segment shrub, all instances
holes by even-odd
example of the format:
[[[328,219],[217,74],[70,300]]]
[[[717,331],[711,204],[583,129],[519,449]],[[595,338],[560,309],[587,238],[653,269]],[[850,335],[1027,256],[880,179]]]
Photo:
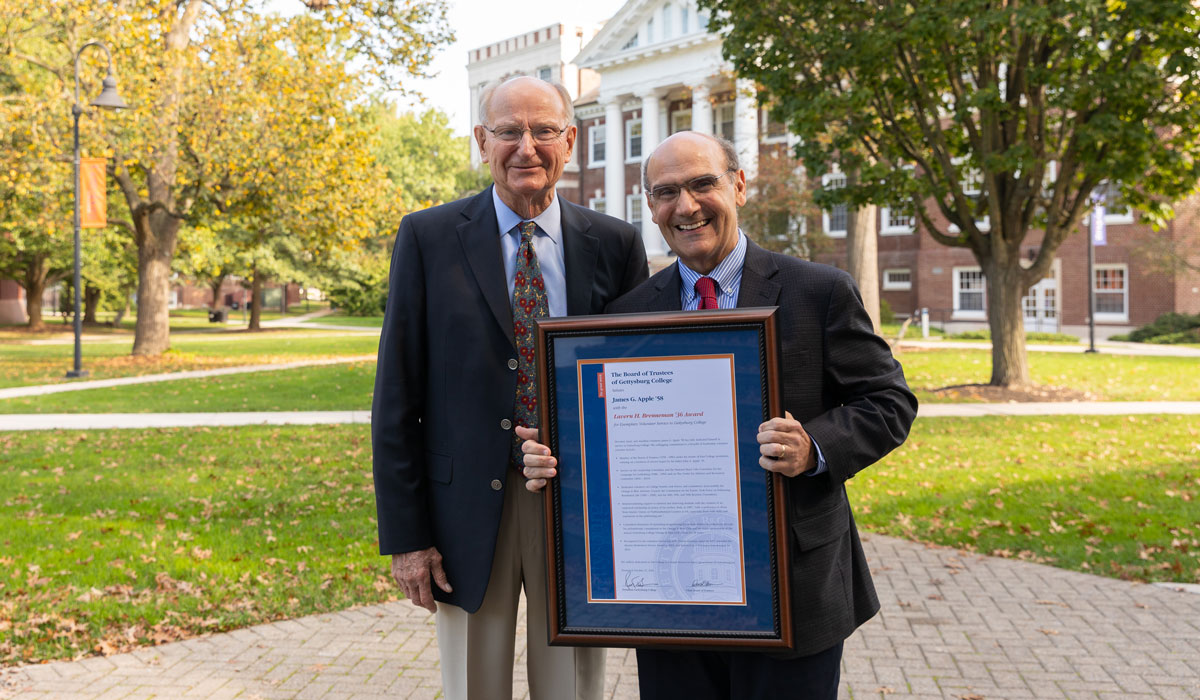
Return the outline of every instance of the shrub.
[[[1025,337],[1027,342],[1075,343],[1079,342],[1079,338],[1070,334],[1042,332],[1026,332]],[[990,329],[981,329],[962,332],[946,336],[952,340],[990,340]]]
[[[1130,333],[1129,340],[1136,342],[1159,343],[1163,344],[1200,342],[1200,314],[1193,315],[1173,312],[1169,312],[1160,316],[1152,322]]]
[[[888,302],[884,299],[880,299],[880,324],[892,324],[896,320],[894,311]]]
[[[376,316],[382,314],[386,306],[388,288],[386,277],[370,275],[345,280],[326,292],[332,307],[343,310],[349,316]]]

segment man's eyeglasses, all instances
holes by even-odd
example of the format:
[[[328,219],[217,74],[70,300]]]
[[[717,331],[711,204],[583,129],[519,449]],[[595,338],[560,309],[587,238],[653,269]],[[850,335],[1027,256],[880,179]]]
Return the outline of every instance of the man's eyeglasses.
[[[545,126],[530,128],[520,128],[513,126],[503,126],[493,129],[483,125],[483,128],[489,132],[500,142],[511,144],[519,142],[523,137],[524,133],[529,132],[535,141],[542,144],[548,144],[552,143],[561,137],[569,127],[558,128],[550,126]]]
[[[652,188],[649,192],[649,198],[653,204],[667,204],[675,202],[678,198],[682,190],[686,189],[694,196],[701,196],[712,192],[721,186],[722,177],[735,171],[731,169],[717,175],[707,175],[695,178],[681,184],[663,185]]]

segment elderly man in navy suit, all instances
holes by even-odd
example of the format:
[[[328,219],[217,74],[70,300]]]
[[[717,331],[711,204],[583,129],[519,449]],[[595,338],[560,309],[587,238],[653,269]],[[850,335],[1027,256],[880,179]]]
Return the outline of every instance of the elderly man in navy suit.
[[[643,165],[643,184],[654,220],[679,260],[607,307],[613,313],[777,306],[785,414],[761,424],[759,435],[761,468],[783,474],[787,497],[795,652],[787,655],[759,652],[679,651],[647,648],[638,650],[639,684],[643,700],[686,698],[690,700],[774,699],[836,700],[843,640],[878,611],[879,607],[843,483],[905,441],[918,405],[886,343],[874,331],[852,278],[841,270],[766,251],[750,241],[738,227],[738,208],[746,202],[746,181],[731,143],[697,132],[680,132],[663,141]],[[538,491],[555,473],[556,461],[532,430],[521,430],[527,488]]]
[[[435,612],[445,697],[451,700],[510,699],[518,598],[523,587],[528,601],[528,670],[530,693],[535,700],[598,699],[603,690],[603,649],[550,648],[547,643],[544,534],[541,497],[521,488],[519,441],[513,426],[534,424],[532,321],[538,317],[596,313],[647,278],[647,261],[640,235],[633,226],[561,200],[554,189],[577,139],[571,100],[562,86],[523,76],[485,90],[474,136],[496,184],[479,195],[406,216],[401,223],[393,253],[388,301],[380,344],[372,417],[375,486],[381,554],[392,556],[392,574],[412,603]]]

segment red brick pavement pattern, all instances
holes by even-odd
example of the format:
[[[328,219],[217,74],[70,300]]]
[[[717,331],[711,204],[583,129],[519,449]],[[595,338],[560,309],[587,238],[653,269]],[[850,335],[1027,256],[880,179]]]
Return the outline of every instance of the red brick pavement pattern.
[[[1066,571],[1030,563],[972,555],[871,534],[864,538],[883,607],[882,613],[847,640],[841,698],[983,700],[1040,698],[1109,700],[1149,698],[1200,700],[1200,595]],[[265,625],[110,657],[23,667],[0,672],[0,697],[27,700],[136,700],[153,698],[266,700],[431,699],[439,697],[438,654],[430,615],[403,601]],[[632,650],[610,650],[605,691],[610,700],[637,698],[636,664]],[[514,697],[527,697],[524,669],[524,630],[519,631]]]

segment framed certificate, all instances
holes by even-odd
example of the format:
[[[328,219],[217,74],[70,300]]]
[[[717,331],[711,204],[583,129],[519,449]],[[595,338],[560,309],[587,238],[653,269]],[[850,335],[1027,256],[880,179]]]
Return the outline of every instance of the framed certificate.
[[[558,475],[546,490],[550,643],[555,645],[666,646],[784,649],[792,647],[788,579],[788,558],[782,477],[759,466],[758,425],[781,414],[775,307],[757,309],[614,315],[546,319],[537,321],[539,411],[544,440],[558,460]]]

